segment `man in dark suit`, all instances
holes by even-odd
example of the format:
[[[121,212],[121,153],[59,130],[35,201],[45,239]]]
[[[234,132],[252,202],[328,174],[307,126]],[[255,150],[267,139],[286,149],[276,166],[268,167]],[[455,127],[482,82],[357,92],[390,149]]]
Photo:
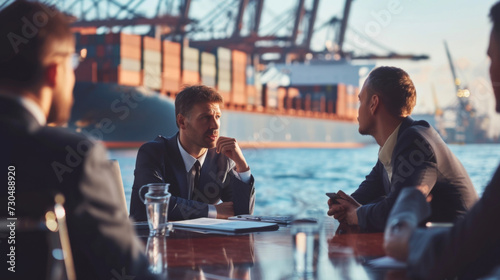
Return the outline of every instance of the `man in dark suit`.
[[[147,220],[145,207],[139,198],[147,192],[146,188],[139,194],[141,186],[151,183],[170,183],[169,191],[172,195],[169,203],[168,220],[182,220],[202,217],[225,218],[235,215],[252,213],[254,205],[254,180],[248,165],[236,140],[232,138],[219,136],[220,119],[221,115],[220,106],[223,102],[222,96],[213,89],[205,86],[192,86],[184,89],[176,96],[175,104],[176,120],[180,132],[169,138],[159,136],[153,141],[143,145],[138,152],[130,208],[130,216],[139,221]]]
[[[328,214],[350,225],[359,225],[362,230],[383,231],[390,211],[401,189],[406,186],[427,185],[431,188],[433,214],[429,221],[440,222],[452,222],[464,215],[477,200],[477,194],[464,167],[448,148],[436,131],[426,121],[415,121],[409,117],[416,102],[416,92],[413,84],[407,73],[401,69],[393,67],[378,67],[370,73],[359,95],[360,103],[358,120],[360,134],[373,136],[380,147],[378,160],[371,172],[352,195],[351,203],[343,199],[338,199],[339,204],[335,204],[331,198],[328,202],[330,207]]]
[[[456,279],[477,279],[488,275],[493,279],[499,279],[500,273],[500,224],[497,217],[500,212],[500,166],[486,187],[481,198],[466,215],[463,219],[456,222],[453,227],[443,228],[417,228],[420,222],[426,219],[434,211],[425,198],[429,192],[427,185],[414,188],[407,188],[399,197],[389,218],[385,233],[384,244],[387,255],[407,262],[410,276],[422,279]],[[496,111],[500,113],[500,2],[492,7],[490,14],[493,24],[488,51],[488,55],[491,59],[490,70],[490,75],[496,100]]]
[[[23,1],[16,1],[0,11],[0,65],[0,164],[4,185],[0,197],[5,209],[0,215],[9,225],[14,224],[14,239],[2,229],[0,244],[2,256],[13,252],[14,263],[2,262],[2,279],[53,279],[58,271],[51,271],[50,260],[59,256],[47,244],[47,240],[42,238],[39,243],[33,243],[32,236],[24,235],[22,229],[27,220],[42,221],[47,210],[53,210],[55,194],[64,194],[67,226],[77,279],[111,279],[123,277],[142,279],[153,278],[148,271],[148,264],[141,245],[127,216],[127,212],[120,199],[119,183],[113,174],[111,163],[105,158],[106,150],[102,145],[84,136],[53,126],[63,124],[68,120],[73,102],[72,91],[75,80],[73,65],[75,57],[74,39],[69,24],[68,17],[55,9],[40,3]],[[7,205],[12,208],[7,213]]]

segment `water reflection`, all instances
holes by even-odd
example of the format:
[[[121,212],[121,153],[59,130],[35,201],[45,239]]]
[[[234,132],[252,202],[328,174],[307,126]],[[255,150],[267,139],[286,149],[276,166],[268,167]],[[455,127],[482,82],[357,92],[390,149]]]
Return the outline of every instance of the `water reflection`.
[[[255,261],[254,250],[254,238],[252,234],[246,235],[225,237],[223,236],[213,236],[184,231],[180,230],[176,230],[167,237],[163,236],[151,236],[147,238],[146,253],[150,263],[150,270],[154,273],[162,276],[161,279],[206,279],[251,279],[251,275],[250,271],[253,266]]]
[[[162,275],[166,277],[168,265],[167,258],[167,241],[165,236],[149,236],[146,247],[146,254],[148,258],[150,265],[150,270],[152,273]]]

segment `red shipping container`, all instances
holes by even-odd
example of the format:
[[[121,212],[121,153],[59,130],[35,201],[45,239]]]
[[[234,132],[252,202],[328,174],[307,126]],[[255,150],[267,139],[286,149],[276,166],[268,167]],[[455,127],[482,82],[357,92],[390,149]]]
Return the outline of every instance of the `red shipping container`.
[[[184,85],[195,85],[200,83],[200,79],[199,72],[184,70],[182,72],[181,83]]]
[[[299,95],[300,93],[298,89],[297,88],[293,88],[292,87],[288,88],[287,96],[291,98],[293,98]]]
[[[343,84],[338,84],[337,89],[336,111],[337,115],[341,118],[345,118],[347,113],[347,99],[346,86]]]
[[[181,77],[181,70],[177,68],[164,68],[162,72],[162,75],[169,78],[170,79],[172,79],[180,81]]]
[[[162,79],[162,91],[177,92],[179,91],[180,87],[180,80],[176,79],[171,79],[167,77],[163,76]]]
[[[181,46],[179,43],[175,42],[166,41],[162,41],[162,52],[165,54],[169,54],[175,56],[180,57],[181,53]]]
[[[105,46],[103,45],[97,45],[96,48],[96,53],[97,57],[105,57]]]
[[[285,105],[285,98],[287,93],[287,89],[283,87],[279,87],[278,89],[277,102],[277,108],[280,109],[284,109]]]
[[[241,51],[235,50],[233,50],[232,53],[232,57],[233,63],[246,65],[247,61],[247,54]]]
[[[95,83],[98,81],[97,76],[97,63],[92,59],[87,59],[82,62],[79,65],[77,69],[75,69],[75,77],[76,81],[83,82],[91,82]]]
[[[181,60],[180,56],[176,56],[168,55],[166,57],[165,53],[164,56],[162,58],[162,65],[163,69],[169,68],[173,69],[174,68],[181,70]]]
[[[142,48],[144,49],[153,50],[159,52],[161,52],[161,41],[151,37],[145,36],[143,36],[142,39]]]
[[[325,111],[326,113],[326,98],[325,96],[321,96],[320,99],[320,105],[319,103],[320,112],[324,113]]]
[[[302,98],[301,96],[297,96],[294,100],[294,109],[298,111],[299,112],[303,110],[302,105]]]
[[[304,109],[306,112],[310,112],[311,110],[311,94],[306,94],[304,102]]]
[[[129,45],[120,45],[120,57],[130,58],[133,59],[137,60],[141,60],[141,56],[142,56],[140,47]]]
[[[222,91],[218,90],[219,94],[223,97],[224,103],[224,104],[229,105],[231,102],[230,97],[231,99],[230,92],[224,91]]]
[[[114,45],[119,44],[123,46],[125,45],[140,48],[141,46],[141,37],[138,35],[122,33],[109,33],[105,35],[105,40],[106,44],[110,45]]]
[[[142,81],[141,72],[123,70],[119,67],[115,68],[117,69],[101,70],[98,74],[99,81],[103,82],[116,83],[121,85],[134,86],[140,86]]]
[[[334,108],[334,104],[335,105],[333,100],[329,100],[327,103],[327,113],[333,113],[335,112]]]
[[[74,33],[79,33],[83,35],[96,34],[97,27],[72,27],[71,30]]]
[[[257,105],[256,101],[257,96],[257,92],[256,87],[251,85],[247,85],[246,87],[247,103],[249,105]]]
[[[246,96],[245,89],[246,87],[244,83],[235,83],[233,82],[232,96],[231,103],[235,105],[246,105],[247,98]]]

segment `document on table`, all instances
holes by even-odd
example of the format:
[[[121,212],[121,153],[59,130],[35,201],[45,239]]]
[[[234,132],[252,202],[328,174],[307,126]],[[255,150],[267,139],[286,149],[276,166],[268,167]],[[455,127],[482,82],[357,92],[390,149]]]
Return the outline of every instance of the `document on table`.
[[[383,257],[367,261],[367,265],[368,265],[374,268],[391,269],[403,269],[407,268],[407,264],[405,262],[399,261],[391,257],[386,256],[384,257]]]
[[[248,232],[263,231],[276,230],[280,227],[276,223],[258,222],[247,221],[231,220],[226,220],[206,218],[199,218],[195,219],[182,221],[172,222],[174,228],[183,229],[194,229],[214,231],[228,232],[235,233],[244,233]]]

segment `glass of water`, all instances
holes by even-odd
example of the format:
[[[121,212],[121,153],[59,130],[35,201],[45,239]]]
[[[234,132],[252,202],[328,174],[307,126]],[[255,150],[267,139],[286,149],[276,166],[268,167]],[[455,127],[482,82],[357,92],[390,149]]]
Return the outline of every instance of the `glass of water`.
[[[158,235],[165,235],[169,229],[168,216],[168,210],[169,200],[171,195],[168,191],[169,183],[153,183],[142,186],[138,193],[141,193],[141,189],[147,187],[148,191],[142,200],[146,207],[149,228],[151,236]]]

